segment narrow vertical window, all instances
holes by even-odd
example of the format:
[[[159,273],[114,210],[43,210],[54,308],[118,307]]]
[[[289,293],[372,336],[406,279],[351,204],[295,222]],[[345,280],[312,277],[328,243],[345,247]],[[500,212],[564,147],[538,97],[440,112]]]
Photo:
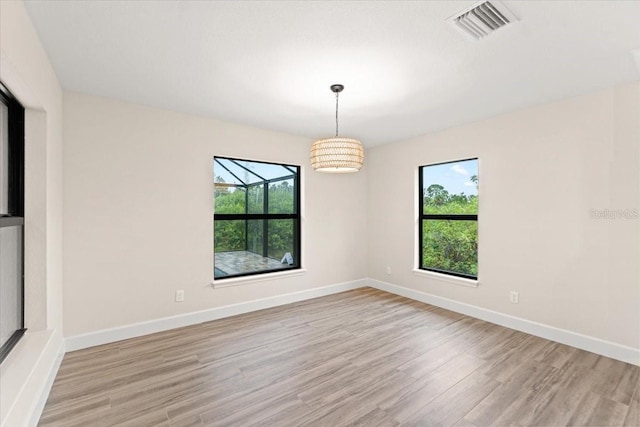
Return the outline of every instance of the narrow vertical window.
[[[214,280],[300,268],[300,207],[299,166],[219,157],[214,158]]]
[[[24,288],[23,284],[24,256],[23,246],[24,232],[24,109],[5,87],[0,83],[0,363],[3,361],[25,332],[24,323]]]
[[[474,158],[450,162],[423,166],[419,168],[420,209],[419,216],[419,265],[420,269],[467,278],[478,279],[478,160]]]

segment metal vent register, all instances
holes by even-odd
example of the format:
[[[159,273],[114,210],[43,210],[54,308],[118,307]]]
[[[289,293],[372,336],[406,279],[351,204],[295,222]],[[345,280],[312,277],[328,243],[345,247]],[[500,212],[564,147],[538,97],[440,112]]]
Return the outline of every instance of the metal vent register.
[[[449,18],[448,21],[453,23],[460,30],[477,40],[489,35],[495,31],[513,22],[518,20],[503,4],[497,1],[484,1]]]

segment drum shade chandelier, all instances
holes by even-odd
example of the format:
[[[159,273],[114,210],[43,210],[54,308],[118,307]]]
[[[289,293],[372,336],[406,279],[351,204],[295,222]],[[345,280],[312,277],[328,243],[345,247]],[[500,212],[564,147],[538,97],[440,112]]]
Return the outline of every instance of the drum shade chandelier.
[[[360,171],[364,161],[364,150],[361,142],[357,139],[338,137],[338,100],[339,94],[345,87],[340,84],[334,84],[329,88],[336,94],[336,130],[335,137],[318,140],[313,143],[311,150],[310,157],[312,166],[317,172],[336,173],[348,173]]]

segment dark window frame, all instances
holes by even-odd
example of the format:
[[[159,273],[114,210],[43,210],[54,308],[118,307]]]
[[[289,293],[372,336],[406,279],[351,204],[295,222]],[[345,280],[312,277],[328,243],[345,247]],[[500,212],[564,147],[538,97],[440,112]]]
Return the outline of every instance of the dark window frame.
[[[224,156],[214,156],[214,165],[219,165],[241,182],[244,182],[221,163],[217,163],[216,159],[229,160],[260,179],[260,183],[245,184],[247,189],[245,197],[248,197],[248,189],[253,186],[263,185],[263,193],[264,213],[224,214],[218,214],[214,212],[213,218],[214,224],[214,271],[215,269],[215,221],[234,220],[245,220],[245,239],[249,239],[247,230],[249,221],[254,220],[263,220],[263,256],[267,258],[268,248],[268,220],[292,219],[294,223],[294,236],[293,249],[294,265],[285,269],[268,269],[224,276],[216,278],[214,272],[214,281],[279,272],[298,270],[302,268],[301,255],[301,213],[300,203],[301,179],[300,166],[266,161],[236,158]],[[269,184],[276,182],[285,181],[293,178],[294,186],[293,201],[295,213],[290,214],[276,213],[268,213]],[[235,162],[250,162],[275,165],[280,166],[290,171],[291,175],[270,179],[265,178]],[[248,208],[248,203],[245,199],[245,212]]]
[[[20,227],[22,240],[20,246],[21,271],[19,292],[21,304],[20,311],[20,326],[0,348],[0,364],[4,361],[11,351],[19,341],[26,331],[25,325],[24,276],[24,237],[25,233],[24,218],[24,170],[25,154],[24,123],[25,113],[24,108],[4,85],[0,82],[0,102],[8,107],[8,175],[7,214],[0,214],[0,227]]]
[[[424,249],[423,244],[424,220],[442,220],[465,221],[478,221],[478,214],[424,214],[424,169],[428,167],[456,163],[473,160],[478,161],[478,157],[467,158],[419,166],[418,173],[419,177],[418,181],[419,195],[418,193],[419,204],[418,202],[419,216],[418,224],[419,229],[418,234],[419,241],[418,248],[418,269],[472,280],[478,280],[477,276],[451,271],[428,267],[423,266],[423,253]]]

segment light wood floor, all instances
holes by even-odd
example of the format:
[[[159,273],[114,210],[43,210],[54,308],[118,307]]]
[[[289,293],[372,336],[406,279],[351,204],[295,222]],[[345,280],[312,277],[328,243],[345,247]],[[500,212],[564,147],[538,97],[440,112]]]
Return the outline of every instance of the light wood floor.
[[[41,419],[40,426],[244,426],[255,425],[282,426],[384,426],[409,425],[470,427],[474,426],[527,425],[640,426],[639,379],[640,368],[597,355],[373,289],[366,288],[74,352],[66,354]]]

